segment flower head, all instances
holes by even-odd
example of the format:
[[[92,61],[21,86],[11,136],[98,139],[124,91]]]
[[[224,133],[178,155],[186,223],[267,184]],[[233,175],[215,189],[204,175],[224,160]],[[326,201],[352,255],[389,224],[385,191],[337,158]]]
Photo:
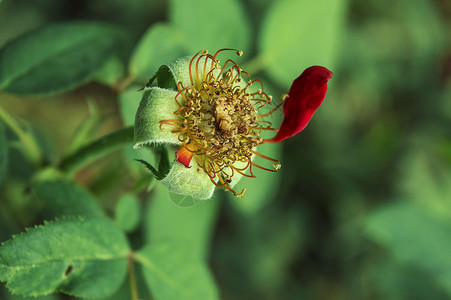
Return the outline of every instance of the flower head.
[[[239,67],[233,60],[229,59],[222,65],[218,59],[218,55],[225,50],[234,50],[239,57],[243,53],[232,49],[221,49],[212,56],[204,50],[191,57],[181,59],[161,67],[146,87],[135,121],[135,148],[150,144],[171,144],[177,147],[176,158],[169,171],[162,180],[173,192],[189,195],[199,199],[210,198],[215,186],[224,187],[239,197],[244,194],[244,190],[238,193],[232,188],[242,176],[255,177],[252,170],[255,167],[276,173],[280,166],[280,162],[256,152],[256,147],[266,142],[270,143],[280,141],[297,133],[305,127],[316,109],[324,99],[325,91],[318,78],[328,77],[327,72],[314,70],[304,77],[305,72],[294,82],[287,99],[283,104],[285,119],[279,132],[274,139],[264,140],[261,136],[262,131],[278,131],[264,118],[276,110],[280,105],[268,113],[260,113],[261,108],[272,104],[272,97],[263,92],[263,86],[259,80],[252,80],[250,75]],[[254,154],[267,159],[272,167],[260,166],[252,161]],[[158,87],[149,86],[156,78]],[[304,112],[291,112],[300,109]]]

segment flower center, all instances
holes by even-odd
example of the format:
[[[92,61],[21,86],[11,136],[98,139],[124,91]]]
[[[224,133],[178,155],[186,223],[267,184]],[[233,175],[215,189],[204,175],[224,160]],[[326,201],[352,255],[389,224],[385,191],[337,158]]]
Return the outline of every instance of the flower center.
[[[258,125],[256,115],[257,110],[254,106],[253,96],[236,85],[237,79],[232,78],[229,71],[223,78],[219,79],[213,76],[207,76],[207,81],[202,82],[198,90],[189,89],[184,93],[185,105],[178,114],[185,118],[187,128],[182,134],[185,142],[201,150],[197,154],[204,152],[207,158],[217,161],[231,161],[231,163],[249,158],[252,154],[251,150],[263,141],[259,136]]]
[[[225,187],[235,193],[228,185],[231,181],[234,174],[238,173],[245,176],[254,177],[251,170],[252,163],[251,158],[253,154],[258,154],[253,149],[264,141],[259,134],[264,130],[274,130],[269,122],[260,120],[257,115],[258,109],[270,103],[272,98],[265,93],[259,88],[251,93],[251,86],[256,83],[261,84],[258,80],[252,81],[248,73],[243,71],[234,61],[228,59],[222,68],[216,57],[221,50],[213,56],[203,52],[198,56],[194,56],[190,63],[189,70],[191,82],[190,86],[184,87],[180,81],[178,85],[179,92],[174,100],[181,106],[174,114],[184,121],[170,120],[161,121],[160,124],[168,124],[178,127],[171,132],[179,134],[179,140],[184,143],[185,149],[193,154],[197,164],[210,178],[215,185]],[[248,76],[247,82],[243,82],[242,73]],[[250,175],[243,173],[249,169]],[[231,66],[226,71],[227,64]],[[237,52],[238,56],[243,53]],[[279,161],[269,159],[275,162]]]

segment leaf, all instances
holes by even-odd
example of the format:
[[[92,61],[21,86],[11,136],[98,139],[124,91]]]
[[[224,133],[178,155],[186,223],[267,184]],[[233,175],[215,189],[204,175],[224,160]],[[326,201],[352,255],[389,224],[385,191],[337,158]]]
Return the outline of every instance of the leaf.
[[[6,300],[55,300],[60,299],[56,297],[58,296],[53,295],[49,295],[37,297],[24,297],[10,294],[6,296]]]
[[[108,60],[115,53],[121,38],[120,32],[113,27],[99,23],[81,22],[56,24],[43,27],[23,35],[7,44],[0,52],[0,91],[26,95],[40,95],[57,93],[74,88],[92,79],[95,74]]]
[[[208,252],[211,235],[214,229],[214,224],[218,207],[218,199],[212,198],[211,200],[201,201],[196,206],[184,209],[176,206],[171,201],[167,188],[161,184],[156,184],[151,202],[146,213],[145,223],[146,235],[146,239],[149,243],[164,241],[170,241],[175,243],[179,243],[180,247],[185,248],[189,245],[192,249],[191,250],[201,258],[206,259]]]
[[[170,22],[184,34],[186,47],[192,54],[204,49],[214,52],[223,48],[234,48],[238,50],[247,51],[251,43],[250,28],[243,8],[241,2],[234,0],[196,0],[192,1],[176,0],[171,0]]]
[[[147,80],[158,70],[160,66],[179,57],[186,55],[187,53],[183,45],[183,35],[181,31],[172,27],[170,24],[158,23],[151,26],[143,35],[132,55],[129,67],[129,72],[133,76],[143,80]]]
[[[268,10],[268,14],[263,21],[259,46],[263,63],[269,76],[284,87],[289,87],[293,80],[299,76],[304,69],[312,65],[322,65],[332,69],[342,32],[345,16],[346,1],[338,1],[320,0],[316,1],[298,0],[284,0],[280,1],[274,1],[272,6]]]
[[[45,203],[47,209],[52,212],[52,217],[58,217],[66,215],[73,215],[71,216],[79,215],[97,217],[104,217],[105,215],[93,196],[80,186],[65,180],[51,180],[47,181],[39,181],[33,184],[32,188],[36,196]]]
[[[137,290],[137,294],[139,295],[139,299],[153,299],[151,296],[143,275],[142,268],[140,264],[134,264],[134,273]],[[122,285],[115,294],[108,297],[107,300],[132,300],[130,296],[132,292],[132,288],[129,280],[125,280]]]
[[[1,122],[0,125],[0,190],[7,171],[8,161],[8,146],[4,128]]]
[[[419,267],[429,272],[448,292],[451,296],[451,258],[449,254],[449,249],[451,249],[451,222],[447,219],[426,209],[422,206],[416,203],[410,202],[399,202],[394,204],[384,207],[372,213],[368,219],[366,227],[366,231],[371,238],[388,248],[399,261]]]
[[[135,254],[135,259],[142,264],[145,279],[149,288],[156,299],[163,300],[171,300],[175,299],[182,300],[196,300],[201,299],[206,300],[219,299],[217,288],[211,275],[206,266],[205,262],[197,259],[195,255],[183,247],[166,244],[154,244],[144,248]]]
[[[127,194],[122,196],[116,206],[115,215],[115,220],[119,227],[126,231],[130,232],[136,229],[139,224],[140,220],[141,206],[138,200],[135,195]]]
[[[58,220],[54,222],[45,222],[43,226],[37,226],[3,243],[0,249],[0,280],[7,281],[7,287],[12,293],[25,296],[39,296],[59,291],[79,297],[105,297],[115,292],[119,287],[124,279],[127,269],[127,256],[130,251],[128,243],[123,233],[112,222],[102,218],[75,218]]]
[[[429,132],[426,136],[421,136],[417,134],[418,138],[422,141],[420,145],[416,145],[411,151],[404,153],[400,166],[400,177],[396,184],[399,191],[405,198],[415,201],[440,214],[451,218],[451,169],[446,167],[446,161],[442,156],[433,146],[438,142],[432,138]]]
[[[99,68],[95,75],[95,80],[108,86],[113,87],[125,74],[125,67],[119,56],[116,55],[109,58],[100,69]]]

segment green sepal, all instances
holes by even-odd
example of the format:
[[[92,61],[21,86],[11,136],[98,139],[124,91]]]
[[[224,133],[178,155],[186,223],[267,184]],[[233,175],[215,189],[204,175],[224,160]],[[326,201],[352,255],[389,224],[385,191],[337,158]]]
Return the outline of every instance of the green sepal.
[[[171,167],[171,163],[169,162],[168,151],[167,147],[163,145],[157,145],[159,146],[152,147],[151,150],[152,150],[159,161],[158,165],[158,169],[156,169],[153,165],[146,161],[142,159],[135,159],[135,161],[137,161],[141,163],[150,171],[151,171],[157,180],[162,180],[168,173]]]
[[[158,169],[163,178],[168,174],[172,165],[171,164],[169,160],[168,151],[167,147],[163,145],[161,145],[154,148],[155,155],[159,158]]]
[[[162,65],[158,70],[149,80],[144,87],[151,87],[155,81],[157,87],[177,90],[177,85],[179,81],[185,86],[190,85],[189,70],[189,64],[191,60],[192,56],[181,58],[169,63]]]
[[[156,75],[152,76],[146,84],[145,87],[151,87],[154,82],[155,80],[156,82],[156,86],[161,87],[159,88],[164,88],[176,90],[177,88],[177,84],[173,74],[167,65],[162,65],[159,69],[155,74]]]
[[[178,90],[177,86],[180,82],[184,88],[193,85],[191,84],[198,85],[196,73],[196,69],[197,57],[193,62],[191,66],[191,74],[193,78],[193,82],[191,82],[190,73],[189,71],[190,63],[193,57],[191,56],[186,56],[173,61],[164,65],[163,64],[151,79],[148,82],[144,87],[151,87],[156,81],[156,86],[163,88]],[[205,63],[205,57],[201,57],[198,66],[199,64],[198,74],[200,81],[202,81],[203,71],[203,67]],[[207,66],[207,71],[211,65],[211,61],[210,59]],[[218,75],[219,70],[214,70],[214,74]]]
[[[154,167],[148,162],[144,160],[140,159],[135,159],[135,161],[137,161],[144,165],[155,177],[158,180],[160,180],[164,178],[164,176]]]
[[[210,178],[206,173],[195,164],[192,167],[188,168],[176,160],[173,164],[169,172],[161,182],[167,186],[170,192],[185,195],[187,195],[199,200],[206,200],[212,197],[215,187]]]
[[[134,148],[137,149],[146,145],[161,144],[161,143],[168,144],[179,145],[183,144],[178,139],[178,134],[170,132],[174,129],[169,125],[163,125],[160,130],[160,121],[179,118],[173,114],[179,107],[175,100],[177,92],[170,90],[157,87],[153,87],[151,88],[146,88],[136,114],[135,120],[134,141]]]

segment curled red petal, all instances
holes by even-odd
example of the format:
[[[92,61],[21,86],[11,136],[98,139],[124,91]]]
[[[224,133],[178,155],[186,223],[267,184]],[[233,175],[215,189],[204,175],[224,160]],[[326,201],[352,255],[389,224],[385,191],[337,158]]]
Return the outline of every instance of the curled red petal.
[[[176,157],[179,162],[183,164],[186,168],[190,168],[190,166],[189,166],[193,156],[193,152],[189,151],[187,147],[186,146],[182,146],[176,153]]]
[[[285,118],[276,136],[272,139],[264,140],[267,143],[274,143],[282,141],[297,134],[306,127],[316,110],[322,103],[326,95],[327,89],[327,82],[332,76],[332,72],[325,67],[317,66],[313,66],[306,69],[298,78],[294,80],[284,104],[283,111]]]

